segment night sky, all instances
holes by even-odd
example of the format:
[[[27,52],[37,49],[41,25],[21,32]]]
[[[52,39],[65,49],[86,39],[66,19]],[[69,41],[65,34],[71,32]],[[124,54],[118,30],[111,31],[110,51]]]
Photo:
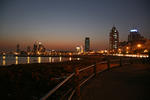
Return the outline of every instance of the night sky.
[[[129,30],[133,28],[137,28],[139,30],[140,34],[147,38],[150,38],[150,0],[0,0],[0,51],[7,50],[15,50],[17,42],[22,48],[26,48],[28,45],[32,47],[35,41],[41,41],[45,47],[49,49],[64,50],[74,50],[76,46],[80,45],[84,45],[84,37],[89,36],[91,40],[91,49],[97,50],[102,49],[108,49],[109,32],[113,25],[115,25],[119,32],[120,37],[120,41],[127,40],[127,35],[129,34]]]

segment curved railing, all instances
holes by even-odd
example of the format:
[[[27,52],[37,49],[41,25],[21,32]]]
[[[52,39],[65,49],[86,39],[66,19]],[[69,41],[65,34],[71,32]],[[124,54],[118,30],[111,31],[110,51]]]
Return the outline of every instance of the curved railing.
[[[43,97],[39,100],[72,100],[72,97],[74,100],[78,100],[80,97],[80,88],[89,80],[97,74],[107,70],[109,70],[114,67],[121,67],[123,65],[127,64],[138,63],[136,62],[140,63],[144,62],[149,63],[149,60],[145,59],[143,62],[142,60],[138,58],[133,58],[126,57],[122,58],[112,59],[106,58],[106,60],[95,64],[93,64],[84,68],[80,69],[76,68],[74,73],[71,74],[64,80],[51,90]],[[61,88],[63,89],[60,89]],[[58,91],[60,92],[57,92]]]

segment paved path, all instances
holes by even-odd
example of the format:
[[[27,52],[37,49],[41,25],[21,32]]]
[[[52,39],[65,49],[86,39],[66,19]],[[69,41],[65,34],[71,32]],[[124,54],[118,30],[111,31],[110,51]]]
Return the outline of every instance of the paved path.
[[[81,100],[150,100],[150,65],[142,65],[136,64],[138,65],[133,64],[135,65],[128,65],[121,67],[112,69],[109,71],[102,73],[98,75],[92,79],[82,88],[81,89]]]

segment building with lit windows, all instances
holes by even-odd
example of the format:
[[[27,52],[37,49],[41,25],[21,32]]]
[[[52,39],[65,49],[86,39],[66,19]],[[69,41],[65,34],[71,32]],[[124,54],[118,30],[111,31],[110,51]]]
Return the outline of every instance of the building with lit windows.
[[[45,52],[45,48],[40,41],[38,47],[38,52],[40,53],[44,53]]]
[[[111,31],[109,35],[109,47],[110,53],[117,53],[118,52],[119,40],[119,33],[117,29],[115,28],[117,27],[112,27]]]
[[[34,46],[33,44],[33,53],[36,54],[38,50],[38,42],[35,42]]]
[[[46,49],[45,48],[42,44],[41,42],[36,41],[34,45],[33,46],[33,54],[35,55],[39,55],[44,53]]]
[[[131,31],[130,29],[130,34],[128,36],[128,42],[133,43],[131,42],[141,41],[143,38],[140,34],[138,30],[136,29],[132,29]]]
[[[130,32],[128,36],[128,41],[121,42],[120,41],[119,48],[121,52],[121,53],[126,54],[138,54],[142,53],[143,54],[147,54],[150,50],[150,45],[149,47],[150,43],[150,39],[145,38],[141,35],[137,29],[132,29],[128,32]]]
[[[76,49],[76,53],[78,54],[82,54],[84,51],[82,46],[77,46]]]
[[[85,52],[91,51],[90,50],[90,39],[91,38],[87,37],[85,39]]]

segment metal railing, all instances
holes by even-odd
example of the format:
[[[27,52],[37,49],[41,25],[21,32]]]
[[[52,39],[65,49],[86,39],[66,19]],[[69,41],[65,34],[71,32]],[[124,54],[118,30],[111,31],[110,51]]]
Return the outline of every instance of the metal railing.
[[[41,100],[46,100],[50,97],[57,91],[62,87],[70,80],[70,83],[74,85],[70,85],[70,88],[63,94],[61,95],[64,95],[59,98],[62,100],[72,100],[72,98],[76,98],[74,99],[77,100],[80,98],[80,88],[89,80],[97,74],[111,69],[111,68],[120,66],[121,67],[123,65],[127,64],[131,64],[139,62],[141,63],[140,59],[125,57],[124,58],[114,59],[113,60],[108,58],[104,61],[94,64],[91,65],[81,69],[75,68],[75,72],[69,75],[65,80],[60,83],[54,88],[48,92],[45,96],[40,99]],[[146,62],[150,63],[149,62],[146,58],[145,61]],[[59,100],[57,96],[59,95],[56,95],[57,100]],[[51,99],[49,100],[54,100],[52,99]],[[89,74],[91,75],[88,75]]]
[[[72,77],[74,76],[74,73],[73,73],[70,75],[63,81],[50,91],[43,97],[42,96],[41,100],[45,100],[50,96],[59,88],[65,83]]]

